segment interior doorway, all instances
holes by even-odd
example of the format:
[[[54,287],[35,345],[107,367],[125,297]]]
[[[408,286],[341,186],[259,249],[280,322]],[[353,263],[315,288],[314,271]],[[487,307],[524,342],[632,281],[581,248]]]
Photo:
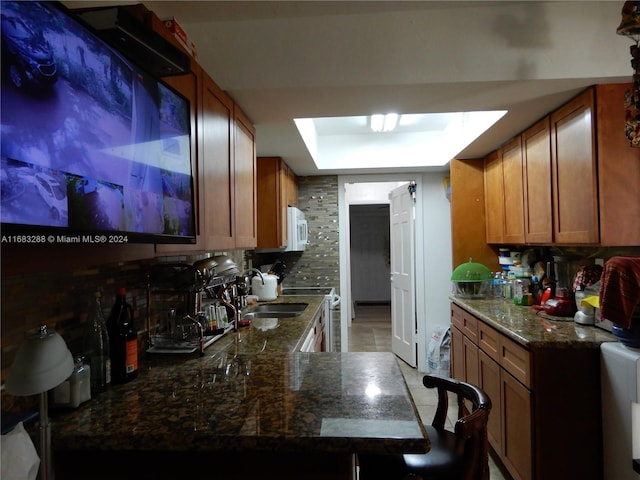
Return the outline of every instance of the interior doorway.
[[[388,204],[366,204],[362,205],[350,205],[350,260],[352,279],[351,292],[354,305],[371,304],[390,304],[391,300],[390,277],[390,237],[389,232],[390,210]]]
[[[355,214],[367,212],[373,217],[377,215],[373,213],[377,207],[385,213],[376,220],[376,232],[370,229],[371,235],[383,235],[388,239],[390,235],[390,201],[389,196],[392,191],[401,185],[407,184],[413,180],[412,176],[408,178],[402,175],[381,176],[377,175],[359,175],[354,177],[344,176],[339,177],[339,211],[340,255],[341,327],[341,351],[348,351],[349,332],[354,316],[356,301],[376,301],[376,297],[381,297],[365,290],[372,288],[370,282],[363,287],[358,278],[360,270],[364,267],[361,263],[352,262],[352,254],[359,255],[351,244],[352,210]],[[386,276],[384,280],[379,282],[386,291],[381,298],[391,303],[391,284],[389,267],[385,266]],[[390,265],[390,249],[389,240],[385,240],[389,246],[388,252],[382,257],[385,264]],[[356,287],[356,280],[360,285]],[[353,295],[361,297],[356,299]]]

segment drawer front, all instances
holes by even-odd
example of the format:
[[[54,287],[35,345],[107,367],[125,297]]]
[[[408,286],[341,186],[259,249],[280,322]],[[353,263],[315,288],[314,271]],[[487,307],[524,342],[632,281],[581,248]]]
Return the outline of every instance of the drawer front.
[[[502,335],[492,328],[487,325],[483,322],[479,322],[478,327],[478,345],[484,352],[496,362],[500,362],[500,340]]]
[[[523,347],[515,342],[500,334],[500,358],[499,362],[502,367],[528,388],[531,388],[531,354]]]
[[[452,303],[452,323],[466,336],[472,341],[477,344],[478,340],[478,320],[472,315],[456,305]]]

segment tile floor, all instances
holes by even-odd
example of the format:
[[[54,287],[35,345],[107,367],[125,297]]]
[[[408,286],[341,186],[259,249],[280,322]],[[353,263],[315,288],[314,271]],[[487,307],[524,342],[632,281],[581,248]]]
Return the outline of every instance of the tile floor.
[[[355,305],[355,317],[349,330],[349,351],[360,352],[391,351],[391,314],[389,305]],[[426,389],[421,382],[424,374],[411,367],[403,361],[399,360],[400,367],[422,421],[426,423],[430,422],[435,410],[437,402],[437,394],[432,390]],[[489,464],[490,468],[490,480],[510,480],[509,476],[501,471],[490,456]]]

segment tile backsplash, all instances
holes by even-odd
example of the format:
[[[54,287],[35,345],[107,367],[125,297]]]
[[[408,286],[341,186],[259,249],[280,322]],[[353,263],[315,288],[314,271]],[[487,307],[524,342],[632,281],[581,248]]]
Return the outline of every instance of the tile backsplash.
[[[133,307],[136,326],[143,342],[146,325],[146,272],[153,263],[163,261],[191,263],[205,255],[170,257],[99,265],[87,268],[59,270],[54,272],[24,274],[3,276],[1,286],[2,301],[1,306],[1,356],[2,368],[1,377],[3,384],[18,347],[26,335],[36,332],[42,323],[54,329],[64,338],[73,354],[80,353],[80,340],[92,293],[99,289],[102,293],[102,306],[107,316],[114,300],[116,289],[121,286],[127,288],[127,299]],[[286,258],[291,270],[285,282],[291,286],[339,286],[337,176],[332,176],[300,177],[299,194],[300,208],[306,213],[310,231],[310,244],[305,252],[293,252]],[[225,253],[240,267],[259,266],[270,259],[255,257],[252,251],[211,252],[211,254]]]

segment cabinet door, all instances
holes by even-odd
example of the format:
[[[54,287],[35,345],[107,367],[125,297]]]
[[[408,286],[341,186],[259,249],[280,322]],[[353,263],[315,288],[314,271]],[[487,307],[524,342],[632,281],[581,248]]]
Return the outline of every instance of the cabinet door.
[[[503,242],[509,244],[520,244],[524,243],[524,224],[523,220],[524,216],[523,195],[523,171],[521,141],[521,137],[518,136],[505,145],[500,149],[502,157],[503,182],[504,200],[504,221]]]
[[[464,355],[463,339],[464,337],[461,331],[453,325],[451,328],[451,356],[452,372],[453,378],[463,381],[465,380]]]
[[[510,474],[517,480],[528,480],[533,478],[532,451],[532,411],[531,394],[526,388],[505,371],[501,370],[500,374],[501,388],[502,416],[503,427],[502,432],[502,442],[503,450],[502,459]]]
[[[490,444],[498,454],[502,455],[502,445],[501,441],[502,419],[501,396],[500,391],[501,386],[500,377],[500,366],[491,358],[480,349],[478,358],[479,370],[479,385],[489,397],[492,404],[492,408],[489,416],[487,428],[488,438]]]
[[[287,236],[287,220],[286,187],[284,183],[282,168],[285,164],[280,157],[258,157],[257,162],[257,190],[258,194],[257,213],[258,230],[257,243],[257,248],[281,248],[286,246]]]
[[[463,348],[464,370],[465,381],[475,385],[479,385],[479,350],[476,344],[471,341],[466,335],[463,339]]]
[[[295,173],[287,164],[283,162],[284,175],[284,179],[286,195],[285,200],[287,206],[298,206],[298,181],[297,177]]]
[[[522,142],[524,177],[524,214],[525,242],[529,244],[534,243],[551,243],[553,239],[553,227],[551,177],[551,147],[549,117],[545,118],[522,133]]]
[[[159,256],[174,253],[200,251],[204,249],[204,239],[201,231],[203,223],[203,195],[204,191],[203,186],[203,176],[199,174],[202,167],[198,162],[199,158],[197,146],[198,132],[197,133],[198,101],[199,73],[192,72],[188,74],[163,78],[163,80],[183,95],[189,99],[191,112],[191,147],[192,169],[195,181],[194,188],[194,192],[196,211],[196,244],[188,245],[160,244],[156,245],[156,252]]]
[[[255,129],[250,121],[236,104],[234,110],[234,180],[233,187],[234,209],[234,224],[235,248],[255,248],[257,244],[257,226],[256,207],[257,203],[256,180],[257,176],[256,168]]]
[[[504,201],[502,159],[498,150],[490,154],[484,161],[484,180],[485,202],[486,238],[487,243],[503,243],[504,225]]]
[[[554,224],[554,242],[562,244],[594,244],[599,242],[597,180],[594,118],[594,96],[593,89],[589,89],[551,114],[551,133],[552,185]]]
[[[207,249],[223,250],[235,248],[233,221],[234,202],[233,204],[234,184],[232,148],[233,142],[233,114],[234,105],[232,99],[222,91],[208,75],[202,72],[200,131],[199,135],[203,182],[205,245]]]

